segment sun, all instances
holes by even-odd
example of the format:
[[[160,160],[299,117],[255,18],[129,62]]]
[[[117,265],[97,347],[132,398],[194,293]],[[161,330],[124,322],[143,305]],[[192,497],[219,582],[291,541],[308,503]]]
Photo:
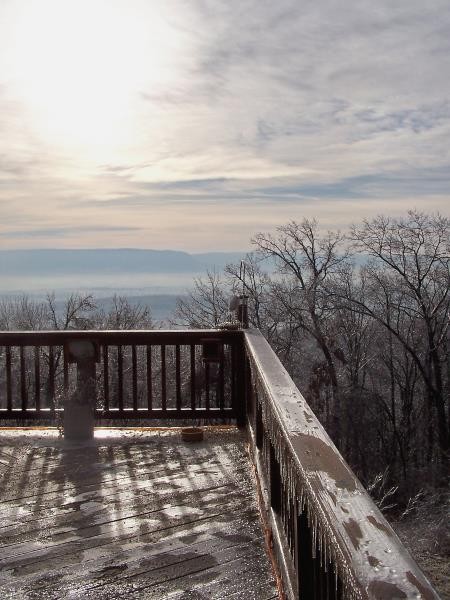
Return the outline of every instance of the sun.
[[[129,143],[136,131],[140,93],[145,89],[159,89],[170,84],[175,76],[175,59],[179,49],[179,40],[155,2],[100,0],[41,0],[24,3],[25,10],[18,11],[10,60],[13,83],[35,133],[48,142],[69,147],[77,146],[97,153]]]

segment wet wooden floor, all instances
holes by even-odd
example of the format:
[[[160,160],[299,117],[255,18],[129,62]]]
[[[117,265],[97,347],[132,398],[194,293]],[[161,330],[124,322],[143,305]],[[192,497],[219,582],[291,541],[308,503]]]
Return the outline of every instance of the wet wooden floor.
[[[0,433],[0,594],[2,598],[33,599],[112,599],[125,597],[178,600],[220,598],[269,600],[278,597],[265,551],[252,477],[242,434],[235,432],[207,432],[205,442],[185,444],[177,432],[163,433],[96,432],[95,440],[84,445],[64,443],[55,432],[4,432]]]

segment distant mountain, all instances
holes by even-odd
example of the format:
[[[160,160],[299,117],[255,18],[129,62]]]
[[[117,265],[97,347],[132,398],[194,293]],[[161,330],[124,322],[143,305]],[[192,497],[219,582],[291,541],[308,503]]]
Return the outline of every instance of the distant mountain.
[[[242,251],[243,252],[216,252],[196,254],[190,255],[202,266],[202,270],[214,268],[221,270],[228,264],[232,263],[237,264],[246,256],[246,252]]]
[[[202,273],[207,269],[221,270],[228,262],[237,262],[244,256],[246,252],[220,252],[196,254],[170,250],[132,249],[124,249],[56,249],[22,250],[0,250],[0,276],[21,276],[30,275],[37,276],[54,275],[113,274],[145,274]]]

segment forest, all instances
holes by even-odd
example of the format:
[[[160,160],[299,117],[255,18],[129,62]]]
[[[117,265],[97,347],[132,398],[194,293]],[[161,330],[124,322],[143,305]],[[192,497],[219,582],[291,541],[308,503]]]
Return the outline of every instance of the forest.
[[[240,265],[228,265],[223,274],[213,273],[196,280],[188,298],[179,301],[174,321],[196,327],[215,326],[227,318],[230,293],[243,293],[248,296],[250,323],[263,332],[313,409],[349,463],[366,485],[374,485],[373,493],[382,497],[390,491],[391,501],[404,502],[426,489],[444,486],[448,466],[450,369],[449,338],[450,284],[450,220],[442,216],[411,211],[404,217],[396,219],[381,216],[352,227],[348,233],[333,231],[324,233],[316,221],[291,222],[279,227],[275,234],[259,233],[252,240],[254,251],[246,257],[245,281]],[[263,269],[268,259],[275,268]]]
[[[397,533],[445,597],[450,593],[448,578],[448,557],[450,553],[450,522],[448,518],[449,433],[450,427],[450,350],[449,327],[450,303],[450,219],[438,214],[428,214],[414,210],[399,218],[377,217],[352,226],[348,232],[331,231],[325,232],[314,219],[288,223],[277,228],[275,233],[259,233],[252,240],[254,251],[245,258],[245,270],[239,265],[228,265],[223,273],[210,273],[195,282],[188,298],[179,300],[174,322],[197,327],[214,326],[229,318],[228,303],[231,294],[248,295],[250,324],[262,331],[341,452],[395,528]]]
[[[399,219],[381,216],[352,226],[348,232],[326,231],[314,219],[286,223],[271,233],[258,233],[252,240],[253,250],[238,264],[228,264],[222,272],[211,271],[193,281],[191,289],[178,299],[177,307],[167,323],[154,322],[149,306],[130,302],[126,297],[115,296],[107,309],[90,295],[74,293],[61,303],[51,292],[43,302],[25,296],[0,298],[0,331],[85,330],[91,329],[214,328],[233,322],[230,300],[247,296],[250,326],[261,330],[338,448],[422,567],[442,592],[448,591],[447,571],[450,540],[447,510],[450,413],[450,350],[449,327],[450,303],[450,219],[440,215],[412,211]],[[34,355],[26,350],[13,356],[13,383],[19,398],[22,387],[40,384],[48,406],[55,408],[51,389],[46,389],[52,369],[59,381],[64,377],[61,347],[53,355],[43,347]],[[161,362],[155,354],[145,369],[144,347],[137,349],[136,391],[139,403],[150,372],[156,396],[161,396]],[[169,406],[175,394],[175,364],[181,359],[181,381],[189,381],[189,346],[177,356],[174,347],[167,346],[165,357],[167,370],[167,401]],[[118,348],[105,360],[114,375],[111,386],[118,386],[117,365],[123,366],[124,402],[130,402],[133,355],[130,347],[119,356]],[[205,377],[201,356],[194,354],[196,377]],[[9,351],[0,347],[0,362],[8,371]],[[97,372],[98,388],[102,395],[105,364]],[[3,390],[8,378],[2,370],[0,381]]]
[[[223,273],[209,272],[195,280],[188,294],[180,298],[170,321],[170,326],[216,327],[230,318],[229,300],[235,294],[248,295],[250,326],[259,328],[267,338],[310,405],[346,459],[383,508],[395,507],[405,511],[420,499],[431,495],[438,503],[445,488],[448,466],[450,415],[450,351],[449,328],[450,300],[450,220],[442,215],[411,211],[402,218],[377,217],[352,226],[348,232],[324,231],[318,222],[307,219],[282,225],[272,234],[260,232],[252,239],[253,251],[245,257],[245,275],[240,264],[228,264]],[[147,329],[155,326],[149,307],[130,304],[126,298],[116,297],[110,310],[98,309],[94,297],[74,294],[60,307],[51,293],[45,302],[36,302],[25,296],[0,300],[0,330],[93,329]]]

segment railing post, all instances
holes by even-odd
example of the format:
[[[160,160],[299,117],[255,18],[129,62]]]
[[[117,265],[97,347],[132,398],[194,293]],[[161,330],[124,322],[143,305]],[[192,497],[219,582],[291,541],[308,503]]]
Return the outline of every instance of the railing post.
[[[299,596],[302,598],[316,598],[314,582],[314,574],[315,562],[313,556],[313,541],[307,517],[305,511],[301,511],[297,516],[296,530],[296,554],[295,558],[298,581]]]
[[[270,500],[271,506],[274,511],[279,514],[281,510],[281,480],[280,467],[278,462],[276,458],[274,448],[270,442],[270,463],[269,467],[270,489]]]
[[[255,428],[255,440],[256,446],[261,452],[263,448],[264,432],[264,427],[262,415],[262,408],[260,402],[256,396],[255,402],[255,414],[254,418]],[[254,394],[256,395],[256,390]]]
[[[240,323],[242,328],[246,330],[249,326],[248,311],[248,296],[242,294],[239,298],[239,303],[237,309],[237,318]]]
[[[237,423],[238,427],[245,427],[247,418],[246,370],[246,359],[243,336],[241,337],[235,348],[235,359],[233,367],[235,371],[236,393]]]
[[[70,440],[83,440],[92,439],[94,434],[96,391],[96,364],[98,351],[96,346],[93,342],[85,340],[74,340],[67,343],[66,351],[68,356],[68,362],[76,363],[77,367],[77,385],[74,393],[65,397],[64,406],[64,438]]]

